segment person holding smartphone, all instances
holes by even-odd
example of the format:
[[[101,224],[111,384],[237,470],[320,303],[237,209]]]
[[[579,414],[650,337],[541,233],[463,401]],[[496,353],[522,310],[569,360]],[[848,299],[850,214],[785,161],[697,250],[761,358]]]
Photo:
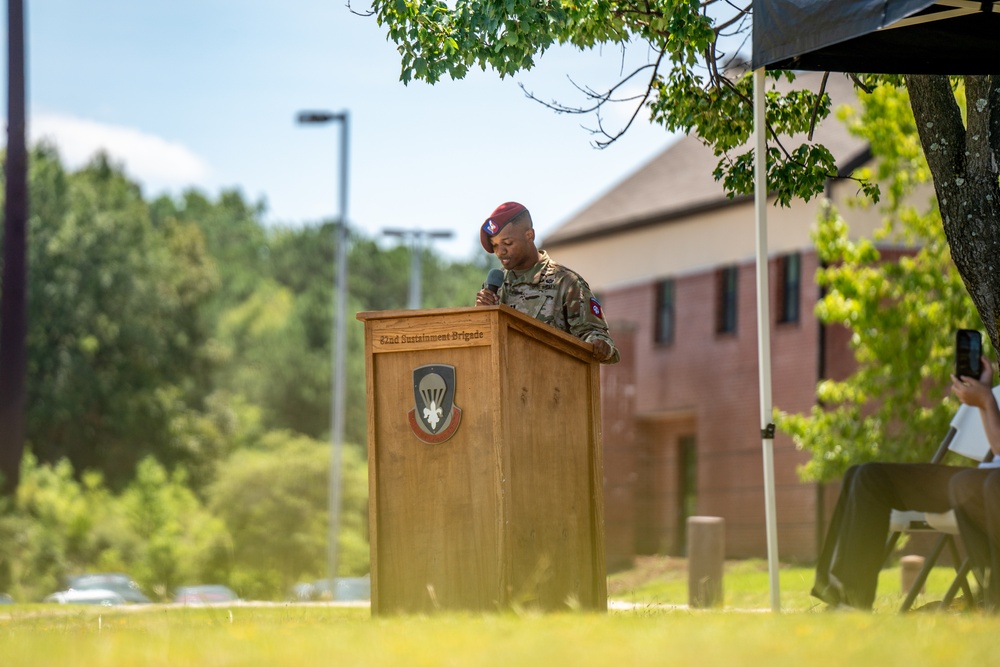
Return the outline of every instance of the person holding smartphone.
[[[928,463],[871,462],[853,466],[845,473],[840,493],[818,561],[812,595],[834,607],[844,606],[870,610],[874,601],[879,573],[885,557],[884,550],[889,531],[889,519],[892,509],[941,513],[955,508],[962,538],[969,546],[975,567],[986,570],[996,561],[1000,566],[1000,473],[1000,468],[969,468]],[[1000,409],[992,392],[993,367],[985,357],[981,357],[981,372],[978,378],[952,375],[952,391],[962,402],[979,409],[991,450],[1000,456]],[[987,585],[986,600],[1000,599],[999,580],[996,585]],[[995,504],[989,512],[984,510],[987,500]]]
[[[1000,610],[1000,458],[975,468],[961,470],[949,480],[949,500],[954,509],[959,530],[973,567],[983,574],[984,588],[984,604],[987,610],[994,612]],[[987,360],[982,358],[983,373],[978,382],[971,378],[952,375],[952,390],[963,403],[976,407],[979,411],[991,449],[996,454],[1000,454],[1000,408],[991,390],[993,371]]]

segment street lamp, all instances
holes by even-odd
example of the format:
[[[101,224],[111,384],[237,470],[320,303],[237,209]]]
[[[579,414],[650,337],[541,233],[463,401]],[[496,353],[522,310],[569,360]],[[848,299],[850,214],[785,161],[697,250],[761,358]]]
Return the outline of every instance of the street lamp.
[[[408,309],[415,310],[421,308],[422,278],[422,259],[424,247],[424,239],[449,238],[453,237],[453,232],[449,230],[439,230],[429,231],[418,229],[393,229],[383,229],[383,235],[409,239],[411,252],[411,271],[409,289]]]
[[[297,115],[298,124],[325,124],[329,122],[341,123],[340,156],[339,214],[335,229],[336,239],[333,326],[331,359],[332,371],[331,426],[331,458],[328,495],[329,528],[328,537],[327,566],[332,599],[336,599],[336,578],[338,562],[338,542],[341,499],[341,454],[344,433],[345,397],[346,335],[347,267],[347,245],[348,141],[349,115],[347,111],[336,113],[324,111],[302,111]]]

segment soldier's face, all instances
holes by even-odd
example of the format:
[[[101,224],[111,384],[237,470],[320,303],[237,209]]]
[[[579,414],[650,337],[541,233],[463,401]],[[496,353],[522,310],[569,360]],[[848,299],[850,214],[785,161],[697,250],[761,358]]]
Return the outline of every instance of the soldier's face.
[[[538,260],[538,252],[534,245],[535,234],[533,228],[525,228],[521,225],[513,224],[504,228],[496,235],[490,238],[494,252],[506,270],[520,271],[528,269],[535,265]]]

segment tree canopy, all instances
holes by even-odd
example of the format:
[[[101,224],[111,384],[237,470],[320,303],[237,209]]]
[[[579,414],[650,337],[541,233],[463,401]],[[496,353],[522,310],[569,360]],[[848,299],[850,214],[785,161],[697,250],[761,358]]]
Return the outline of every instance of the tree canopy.
[[[27,435],[30,448],[43,464],[67,458],[77,472],[93,468],[116,490],[131,480],[140,461],[151,455],[169,469],[184,465],[196,487],[211,481],[213,464],[237,450],[250,434],[284,429],[316,439],[326,439],[330,428],[331,345],[335,237],[332,222],[281,228],[264,225],[262,204],[249,204],[238,191],[222,191],[216,199],[192,189],[175,198],[161,197],[149,202],[118,165],[101,155],[75,173],[65,170],[54,147],[40,144],[32,153],[30,183],[33,206],[30,220]],[[406,307],[409,279],[408,249],[381,246],[353,232],[349,255],[349,312]],[[470,306],[486,271],[481,262],[454,262],[427,253],[424,262],[425,306]],[[363,446],[366,434],[362,325],[351,318],[348,327],[346,440]]]
[[[34,600],[63,586],[66,576],[86,570],[128,570],[156,598],[165,598],[176,585],[200,580],[227,582],[246,596],[281,598],[295,581],[326,576],[333,281],[335,267],[334,226],[328,222],[273,228],[262,221],[263,207],[230,190],[213,197],[196,190],[148,201],[120,167],[101,154],[79,170],[67,171],[53,147],[42,144],[32,152],[29,276],[27,446],[14,494],[0,498],[0,588]],[[361,575],[367,571],[366,400],[362,325],[351,317],[348,328],[346,427],[343,457],[339,574]],[[349,311],[403,308],[407,301],[410,263],[406,249],[381,246],[353,231],[349,251]],[[425,306],[471,306],[487,269],[481,262],[448,261],[429,252],[424,259]]]
[[[847,327],[858,368],[842,380],[824,379],[817,387],[817,403],[807,415],[777,414],[776,425],[812,456],[802,472],[807,479],[826,481],[839,477],[850,465],[867,461],[925,462],[930,460],[958,405],[946,385],[953,366],[956,327],[982,329],[982,323],[949,254],[937,205],[916,195],[930,180],[904,90],[887,85],[860,96],[860,111],[841,109],[852,132],[868,141],[875,159],[867,175],[883,184],[885,224],[875,239],[852,240],[846,220],[834,208],[826,208],[812,237],[823,265],[816,278],[824,294],[815,312],[822,323]]]
[[[583,49],[605,46],[636,50],[647,55],[646,63],[603,88],[580,84],[582,101],[553,106],[597,116],[599,145],[615,140],[628,127],[605,128],[600,109],[612,103],[632,104],[635,114],[645,113],[667,131],[697,135],[721,157],[715,174],[731,195],[752,192],[753,153],[747,144],[752,128],[751,79],[740,55],[748,43],[753,3],[736,5],[718,0],[652,0],[596,0],[577,2],[510,0],[372,0],[371,12],[401,53],[401,80],[421,79],[433,83],[444,76],[460,79],[473,67],[493,70],[502,78],[533,67],[538,56],[555,45],[569,45]],[[994,269],[994,258],[1000,255],[1000,76],[962,76],[966,97],[956,97],[954,80],[938,75],[878,76],[856,72],[858,86],[869,89],[880,83],[906,88],[937,195],[943,227],[952,256],[994,345],[1000,342],[1000,272]],[[772,85],[767,92],[768,186],[781,204],[822,194],[824,184],[838,173],[829,149],[809,139],[808,129],[831,113],[827,93],[793,88],[782,92]],[[624,84],[633,79],[645,81],[645,93],[637,97],[621,95]],[[878,197],[877,187],[862,178],[860,185],[869,197]],[[773,72],[769,77],[795,81],[792,72]],[[792,142],[786,138],[798,133],[808,139]]]

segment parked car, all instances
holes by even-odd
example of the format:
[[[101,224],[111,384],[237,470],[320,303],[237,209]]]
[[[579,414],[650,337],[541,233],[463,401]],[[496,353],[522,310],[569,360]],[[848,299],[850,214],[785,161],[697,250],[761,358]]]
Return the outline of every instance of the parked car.
[[[240,600],[238,595],[231,589],[223,585],[195,585],[176,588],[174,596],[174,603],[193,605],[236,602]]]
[[[80,591],[97,589],[114,591],[122,597],[127,603],[149,603],[150,599],[143,593],[138,584],[127,575],[120,573],[91,573],[70,577],[67,582],[69,589]]]
[[[291,599],[295,601],[310,601],[314,599],[315,588],[313,584],[309,582],[301,582],[294,585],[291,592]]]
[[[98,589],[77,590],[73,589],[53,593],[45,597],[43,601],[64,604],[93,604],[109,606],[126,604],[126,600],[121,595],[114,591],[105,589]]]
[[[304,601],[309,600],[366,601],[370,599],[370,576],[366,575],[362,577],[337,577],[332,587],[329,579],[323,579],[310,583],[304,583],[296,584],[293,588],[293,598]]]

